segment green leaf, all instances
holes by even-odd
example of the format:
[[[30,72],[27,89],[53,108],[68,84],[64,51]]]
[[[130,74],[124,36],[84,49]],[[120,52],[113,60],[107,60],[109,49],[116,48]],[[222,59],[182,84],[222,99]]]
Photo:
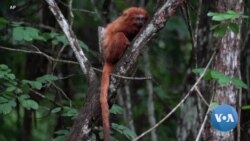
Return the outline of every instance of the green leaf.
[[[89,47],[83,42],[80,40],[78,40],[79,43],[81,48],[86,49],[84,50],[89,51]]]
[[[234,33],[238,33],[239,31],[239,26],[235,23],[231,23],[230,22],[229,27]]]
[[[232,84],[236,86],[238,88],[243,88],[248,89],[247,83],[246,85],[242,80],[241,80],[237,78],[232,78]]]
[[[0,64],[0,69],[3,70],[7,70],[8,68],[8,66],[4,64]]]
[[[248,18],[248,16],[244,15],[241,14],[236,12],[237,11],[227,10],[229,11],[219,13],[215,12],[208,12],[207,16],[212,17],[212,20],[217,21],[221,21],[232,20],[242,18]]]
[[[238,15],[238,13],[232,10],[228,10],[226,13],[233,15]]]
[[[18,97],[18,101],[21,103],[30,98],[30,96],[26,94],[22,95]]]
[[[222,85],[230,84],[232,82],[231,79],[232,81],[231,77],[227,76],[223,76],[225,77],[222,77],[218,79],[218,83]]]
[[[220,24],[216,24],[214,25],[209,29],[212,30],[217,30],[215,29],[219,28]]]
[[[124,135],[130,140],[134,139],[134,138],[137,136],[135,132],[126,127],[122,125],[117,125],[119,124],[112,123],[112,129],[116,130],[118,132],[123,135]]]
[[[60,112],[62,108],[61,107],[58,107],[54,108],[51,112],[51,113],[55,113]]]
[[[65,35],[58,35],[60,36],[56,36],[55,40],[57,40],[59,42],[63,43],[63,45],[69,45],[69,41],[67,39]]]
[[[227,25],[221,25],[219,26],[214,29],[213,36],[217,38],[223,37],[225,34],[227,30]]]
[[[250,110],[250,105],[245,105],[240,108],[243,110]]]
[[[47,75],[44,75],[40,77],[36,78],[36,82],[37,81],[41,83],[45,83],[53,81],[58,80],[58,77],[55,76],[50,74],[45,74]]]
[[[1,103],[0,106],[0,113],[5,114],[7,114],[11,112],[14,107],[16,107],[16,103],[14,99],[12,100],[11,100],[5,103]]]
[[[40,31],[38,29],[31,27],[27,27],[17,26],[13,28],[13,38],[18,41],[31,41],[35,39],[38,40],[46,41],[46,39],[38,34],[40,34]]]
[[[246,85],[242,80],[241,80],[235,77],[228,76],[223,73],[220,72],[215,70],[207,70],[207,72],[205,76],[204,75],[204,79],[206,77],[210,79],[212,79],[218,81],[219,84],[223,85],[230,84],[230,83],[238,88],[243,88],[248,89],[247,83]],[[204,70],[204,68],[196,68],[191,71],[197,74],[201,75]]]
[[[5,18],[1,17],[0,18],[0,25],[5,25],[9,23]]]
[[[32,88],[40,90],[42,87],[42,83],[37,81],[23,80],[21,81],[25,84],[29,84]]]
[[[15,40],[19,41],[23,41],[24,39],[24,32],[25,32],[23,28],[24,27],[14,27],[13,30],[13,34],[12,35]]]
[[[213,77],[211,77],[211,72],[210,74],[211,70],[207,69],[205,75],[204,73],[204,78],[205,80],[209,80]],[[201,75],[205,69],[203,68],[197,68],[192,70],[193,73]]]
[[[214,16],[218,15],[220,13],[212,12],[208,12],[207,16],[211,17]]]
[[[9,86],[11,87],[7,87],[6,92],[11,92],[15,91],[16,87],[14,86]]]
[[[9,100],[5,98],[0,96],[0,104],[3,103],[9,102],[7,101]]]
[[[70,107],[65,107],[67,106],[63,107],[63,112],[62,116],[69,117],[73,117],[73,118],[77,116],[78,115],[78,111],[74,108]]]
[[[54,133],[58,135],[68,135],[69,133],[69,131],[65,129],[61,130],[59,130],[55,132]]]
[[[5,76],[12,80],[14,80],[16,78],[14,74],[10,73]]]
[[[205,69],[203,68],[197,68],[192,70],[193,73],[201,75]]]
[[[110,113],[115,114],[122,114],[123,110],[123,108],[118,105],[114,104],[114,106],[113,104],[110,110]]]
[[[25,100],[21,102],[22,106],[29,110],[32,109],[37,110],[39,107],[38,103],[36,101],[29,99],[27,100]]]

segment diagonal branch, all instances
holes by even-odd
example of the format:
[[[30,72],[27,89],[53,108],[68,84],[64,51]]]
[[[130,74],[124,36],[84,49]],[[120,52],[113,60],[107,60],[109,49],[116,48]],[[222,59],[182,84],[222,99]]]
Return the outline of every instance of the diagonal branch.
[[[83,72],[87,78],[91,78],[87,80],[95,79],[97,78],[95,73],[90,63],[85,55],[82,50],[78,41],[77,40],[76,36],[67,22],[67,21],[60,10],[58,6],[54,0],[44,0],[48,3],[49,7],[49,8],[55,17],[58,23],[62,29],[67,38],[72,49],[73,50],[76,57],[78,61]]]
[[[214,52],[211,57],[209,61],[204,70],[195,83],[187,93],[183,99],[182,97],[182,99],[168,114],[152,127],[147,130],[139,135],[139,136],[134,139],[133,140],[133,141],[137,141],[138,140],[156,128],[160,125],[174,113],[185,101],[189,96],[192,91],[194,91],[197,86],[198,85],[205,74],[210,65],[214,58],[216,53]]]

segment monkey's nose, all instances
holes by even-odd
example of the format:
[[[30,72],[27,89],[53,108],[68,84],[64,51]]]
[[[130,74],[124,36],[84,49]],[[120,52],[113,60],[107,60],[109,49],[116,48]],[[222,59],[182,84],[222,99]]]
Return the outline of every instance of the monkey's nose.
[[[143,25],[142,21],[141,23],[140,21],[137,25],[138,28],[141,28]]]

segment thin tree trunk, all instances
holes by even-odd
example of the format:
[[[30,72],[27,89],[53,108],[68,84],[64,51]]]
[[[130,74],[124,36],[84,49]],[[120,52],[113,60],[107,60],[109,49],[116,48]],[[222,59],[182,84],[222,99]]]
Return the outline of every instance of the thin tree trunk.
[[[132,106],[131,95],[129,87],[129,83],[127,82],[125,82],[124,87],[120,87],[118,90],[118,94],[117,94],[118,96],[120,105],[122,105],[124,109],[123,112],[123,117],[125,121],[127,126],[133,131],[135,131],[133,116],[132,111]]]
[[[150,126],[151,127],[152,127],[156,124],[155,113],[154,113],[155,111],[153,97],[153,85],[151,80],[146,80],[147,89],[148,97],[147,103],[148,113],[148,118]],[[147,51],[144,55],[144,70],[145,76],[151,76],[150,68],[150,64],[148,52]],[[155,129],[151,131],[151,141],[157,141],[157,138],[156,129]]]

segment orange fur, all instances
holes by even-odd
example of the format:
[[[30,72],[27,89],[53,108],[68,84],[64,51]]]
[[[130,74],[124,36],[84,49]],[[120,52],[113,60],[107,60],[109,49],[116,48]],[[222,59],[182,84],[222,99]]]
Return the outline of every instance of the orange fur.
[[[107,25],[104,35],[103,44],[103,50],[104,64],[102,77],[101,84],[101,90],[100,99],[102,112],[102,116],[104,135],[104,141],[109,141],[110,131],[109,118],[108,97],[109,78],[114,66],[119,60],[122,56],[129,44],[139,31],[148,18],[147,13],[144,9],[136,7],[131,7],[124,11],[123,14],[111,23]]]

